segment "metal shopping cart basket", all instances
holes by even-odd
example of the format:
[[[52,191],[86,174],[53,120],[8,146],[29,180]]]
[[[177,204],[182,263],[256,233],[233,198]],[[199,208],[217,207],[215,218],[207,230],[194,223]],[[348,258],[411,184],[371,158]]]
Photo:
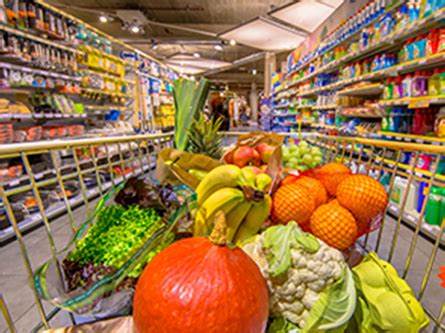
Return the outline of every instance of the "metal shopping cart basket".
[[[172,135],[164,134],[73,140],[38,144],[22,144],[13,149],[8,146],[0,147],[0,169],[14,168],[9,177],[7,172],[1,173],[0,194],[1,200],[0,241],[3,246],[2,260],[8,260],[7,256],[19,251],[23,260],[2,266],[0,306],[4,319],[0,315],[0,327],[16,332],[25,332],[66,325],[67,320],[77,324],[76,317],[40,300],[36,291],[25,286],[26,282],[33,277],[35,268],[43,261],[56,254],[66,244],[58,242],[59,235],[68,235],[76,230],[80,213],[89,216],[92,212],[94,202],[131,175],[153,172],[157,153],[163,148],[172,146]],[[443,211],[440,212],[441,191],[445,189],[445,174],[444,170],[445,140],[439,140],[434,144],[415,144],[345,137],[332,137],[315,134],[305,138],[308,142],[322,148],[324,161],[340,161],[356,172],[365,173],[377,178],[384,184],[391,198],[381,228],[359,240],[357,244],[367,251],[375,250],[381,258],[390,262],[410,285],[431,319],[426,332],[438,332],[444,329],[445,293],[438,275],[440,266],[445,266],[445,244]],[[37,240],[33,238],[36,233],[27,232],[40,225],[44,226],[45,237]],[[47,253],[35,253],[39,242],[47,243]],[[226,133],[227,143],[234,141],[239,133]],[[292,134],[284,134],[289,142],[296,139]]]

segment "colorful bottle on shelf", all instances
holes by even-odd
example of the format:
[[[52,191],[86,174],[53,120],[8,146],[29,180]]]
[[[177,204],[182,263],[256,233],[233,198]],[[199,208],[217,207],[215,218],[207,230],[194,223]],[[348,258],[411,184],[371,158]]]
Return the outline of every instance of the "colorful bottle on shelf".
[[[437,69],[434,69],[433,75],[429,77],[428,82],[428,95],[433,96],[440,95],[441,87],[440,77],[441,71],[439,68],[435,68]]]

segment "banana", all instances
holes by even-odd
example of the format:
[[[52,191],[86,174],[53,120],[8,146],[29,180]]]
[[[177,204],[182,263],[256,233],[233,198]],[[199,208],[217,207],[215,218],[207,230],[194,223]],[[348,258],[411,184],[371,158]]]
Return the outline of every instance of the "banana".
[[[230,187],[226,187],[219,190],[210,195],[204,202],[198,210],[197,215],[195,221],[195,229],[194,236],[202,236],[206,235],[210,232],[212,220],[214,215],[217,211],[221,211],[226,214],[242,201],[244,200],[244,195],[242,191],[235,188]]]
[[[271,183],[272,182],[272,178],[266,174],[265,173],[261,173],[256,176],[256,189],[260,191],[264,191]]]
[[[199,184],[196,190],[198,207],[202,205],[211,195],[222,188],[235,187],[239,186],[243,180],[243,176],[240,168],[234,165],[223,165],[215,168],[208,173]]]
[[[240,203],[234,208],[227,213],[226,218],[227,227],[226,238],[228,242],[232,241],[240,225],[248,213],[252,206],[254,202],[245,200]]]
[[[250,209],[235,235],[233,242],[238,245],[240,244],[254,235],[258,232],[261,226],[267,218],[270,212],[272,204],[272,201],[270,196],[266,194],[264,200],[259,203],[254,203],[251,209]]]
[[[255,189],[256,189],[256,185],[255,182],[257,175],[252,170],[247,167],[248,168],[245,168],[241,169],[245,181],[245,185],[249,186]]]

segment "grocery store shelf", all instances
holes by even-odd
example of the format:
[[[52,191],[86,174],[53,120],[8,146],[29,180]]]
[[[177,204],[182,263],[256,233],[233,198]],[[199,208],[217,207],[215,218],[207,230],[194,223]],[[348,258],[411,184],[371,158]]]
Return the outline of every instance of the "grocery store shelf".
[[[344,117],[365,118],[381,118],[384,116],[382,112],[378,109],[366,107],[343,107],[339,108],[339,114]]]
[[[445,52],[441,52],[433,55],[406,62],[380,70],[365,74],[361,76],[353,78],[343,80],[321,87],[309,90],[300,94],[301,97],[315,95],[320,92],[329,91],[334,91],[339,89],[347,85],[354,83],[372,79],[377,79],[384,78],[397,75],[397,73],[406,73],[415,70],[422,70],[430,67],[434,65],[439,65],[445,62]]]
[[[294,116],[294,117],[298,115],[295,113],[272,113],[271,115],[274,117],[287,117]]]
[[[0,24],[0,31],[4,31],[15,35],[21,37],[31,40],[53,47],[66,51],[71,52],[77,54],[84,54],[78,50],[74,48],[68,47],[60,43],[52,41],[48,39],[40,37],[30,32],[26,32],[18,29],[7,26],[3,24]]]
[[[377,136],[381,138],[386,139],[401,141],[416,143],[426,144],[445,145],[445,138],[441,138],[430,136],[413,135],[404,133],[386,132],[380,131],[376,133],[378,134],[373,134],[373,136]]]
[[[34,214],[22,221],[17,224],[20,231],[24,232],[36,226],[42,222],[42,217],[40,212]],[[50,219],[55,217],[66,212],[66,207],[65,202],[61,201],[45,209],[46,217]],[[10,227],[0,230],[0,245],[16,236],[11,225]],[[71,207],[74,207],[79,205],[83,202],[83,198],[82,194],[80,194],[68,200]],[[154,167],[154,165],[150,166],[146,165],[141,168],[127,174],[126,177],[130,177],[136,175],[138,175]],[[87,198],[90,199],[97,197],[100,193],[99,189],[97,187],[89,190],[86,193]],[[102,185],[102,190],[105,191],[109,190],[113,185],[112,181],[107,182]],[[123,181],[124,177],[123,176],[115,178],[114,183],[117,184]]]
[[[109,73],[102,72],[97,70],[87,69],[81,69],[83,70],[79,70],[80,74],[90,74],[99,76],[106,79],[122,81],[128,84],[136,84],[135,80],[131,80],[123,78],[121,76]]]
[[[336,127],[335,125],[320,124],[316,124],[316,123],[311,125],[312,128],[320,128],[332,130],[337,128]]]
[[[384,106],[399,105],[407,105],[412,108],[418,108],[427,107],[431,104],[445,104],[445,95],[438,95],[434,96],[430,96],[412,97],[401,98],[389,100],[379,100],[379,104]]]
[[[0,112],[0,121],[13,120],[29,120],[52,119],[67,119],[72,118],[70,119],[79,118],[85,118],[88,116],[85,114],[73,114],[59,113],[43,114],[45,113],[39,114],[40,113],[34,114],[13,114],[5,113],[1,114]]]
[[[89,93],[105,95],[110,96],[120,97],[125,98],[132,99],[135,97],[129,94],[118,93],[114,92],[110,92],[102,90],[87,88],[82,88],[82,92]]]
[[[0,62],[0,68],[4,68],[9,69],[21,71],[27,73],[31,73],[48,77],[65,80],[79,82],[82,80],[80,78],[76,76],[72,76],[55,72],[53,71],[49,71],[26,66],[17,65],[8,63]]]
[[[365,48],[349,54],[342,58],[331,62],[317,69],[313,72],[297,80],[293,80],[293,85],[306,81],[319,74],[324,73],[338,69],[342,65],[348,62],[371,55],[378,52],[381,52],[394,46],[396,42],[400,42],[421,31],[431,27],[442,19],[445,12],[445,9],[442,9],[425,18],[420,19],[401,29],[395,31],[375,42],[369,45]],[[319,58],[323,55],[319,55],[288,74],[288,78],[300,70],[305,67],[318,58]],[[353,38],[357,37],[357,32],[324,52],[325,53],[329,51],[329,50],[338,46]],[[360,32],[363,28],[357,31]]]
[[[340,91],[337,93],[338,95],[355,96],[371,96],[380,95],[383,91],[384,86],[381,84],[369,84],[371,85],[366,85],[358,87],[350,88]]]
[[[440,230],[439,226],[434,226],[428,225],[423,218],[420,224],[420,228],[419,233],[432,242],[435,242],[439,234]],[[412,213],[404,212],[402,218],[402,222],[406,225],[413,229],[415,229],[418,223],[419,217]],[[393,216],[396,220],[400,215],[400,210],[398,206],[391,202],[388,202],[388,214]],[[445,234],[442,235],[439,241],[441,248],[445,247]]]
[[[327,110],[336,109],[338,106],[335,104],[331,104],[329,105],[321,105],[317,106],[317,105],[312,106],[312,109],[315,110]]]

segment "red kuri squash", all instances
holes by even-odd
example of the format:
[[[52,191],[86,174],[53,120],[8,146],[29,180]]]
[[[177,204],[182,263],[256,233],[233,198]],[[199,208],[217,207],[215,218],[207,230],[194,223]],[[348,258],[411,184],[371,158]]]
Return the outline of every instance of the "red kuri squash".
[[[195,237],[181,240],[171,245],[162,251],[148,264],[138,282],[135,294],[133,316],[138,333],[261,333],[265,331],[268,317],[268,291],[266,283],[257,265],[239,248],[229,248],[225,243],[225,223],[222,213],[209,239],[202,237]]]

